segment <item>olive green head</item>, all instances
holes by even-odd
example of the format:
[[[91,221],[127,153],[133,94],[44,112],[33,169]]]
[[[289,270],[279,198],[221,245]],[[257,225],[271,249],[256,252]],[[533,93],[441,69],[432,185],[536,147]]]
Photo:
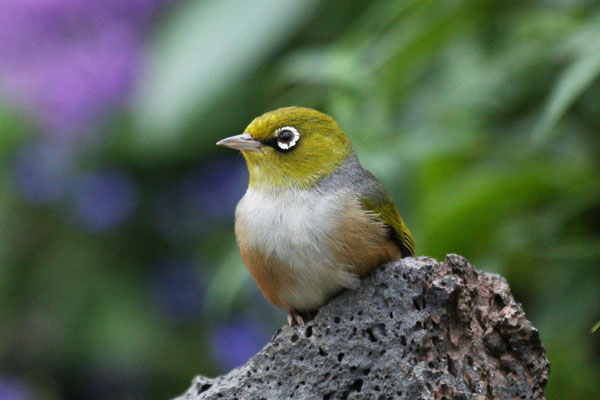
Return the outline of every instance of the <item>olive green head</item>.
[[[241,150],[246,160],[249,171],[251,187],[293,187],[308,188],[312,186],[320,179],[327,176],[343,162],[352,150],[347,136],[330,116],[312,109],[299,107],[288,107],[266,113],[254,119],[246,129],[244,134],[231,137],[218,142],[217,144]]]

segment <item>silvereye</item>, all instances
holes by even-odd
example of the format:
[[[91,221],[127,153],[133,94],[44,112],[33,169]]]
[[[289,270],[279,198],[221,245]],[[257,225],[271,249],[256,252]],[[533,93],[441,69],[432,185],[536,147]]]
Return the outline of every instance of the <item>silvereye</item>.
[[[288,311],[288,323],[304,325],[304,318],[343,288],[356,288],[360,278],[378,265],[414,254],[414,242],[391,197],[373,175],[362,167],[346,135],[330,116],[312,109],[297,107],[288,107],[269,112],[253,120],[243,134],[221,140],[217,144],[242,151],[249,171],[249,187],[237,206],[235,214],[235,231],[243,262],[249,270],[264,296],[272,303]]]

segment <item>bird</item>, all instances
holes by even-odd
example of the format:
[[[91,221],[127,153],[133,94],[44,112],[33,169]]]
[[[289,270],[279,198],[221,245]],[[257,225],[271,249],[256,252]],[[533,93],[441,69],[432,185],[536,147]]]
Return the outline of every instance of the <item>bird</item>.
[[[249,271],[263,295],[268,301],[288,312],[287,319],[289,326],[305,324],[305,320],[321,306],[343,289],[355,289],[359,284],[360,278],[376,267],[396,259],[414,255],[414,241],[393,200],[378,180],[361,165],[347,135],[329,115],[313,109],[293,106],[278,109],[256,117],[241,134],[220,140],[217,145],[239,150],[245,159],[249,174],[248,188],[235,209],[235,234],[242,261]]]

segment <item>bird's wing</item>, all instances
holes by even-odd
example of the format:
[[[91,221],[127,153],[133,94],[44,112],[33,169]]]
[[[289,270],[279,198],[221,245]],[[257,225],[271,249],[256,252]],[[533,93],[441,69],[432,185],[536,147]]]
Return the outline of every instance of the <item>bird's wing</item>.
[[[414,241],[410,232],[400,215],[392,199],[383,186],[371,173],[362,167],[355,154],[351,153],[341,166],[326,180],[321,185],[321,190],[337,190],[350,186],[354,194],[356,193],[362,209],[374,215],[376,219],[386,225],[389,237],[400,249],[403,257],[412,256],[415,248]]]
[[[390,238],[398,245],[402,252],[402,257],[413,256],[415,247],[413,238],[408,228],[401,217],[397,208],[389,194],[378,183],[376,190],[371,190],[361,195],[360,200],[362,208],[374,214],[377,219],[385,224],[389,229]]]

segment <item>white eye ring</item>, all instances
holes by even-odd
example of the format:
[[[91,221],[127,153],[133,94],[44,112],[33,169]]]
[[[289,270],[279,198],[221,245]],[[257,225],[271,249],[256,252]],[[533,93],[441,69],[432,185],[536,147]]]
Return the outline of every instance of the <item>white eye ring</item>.
[[[290,149],[296,145],[300,137],[300,135],[296,129],[296,128],[290,126],[286,126],[280,128],[275,131],[275,136],[277,140],[277,146],[283,150],[288,150]],[[291,132],[293,136],[291,140],[288,142],[281,142],[279,139],[279,134],[284,131],[288,131]]]

